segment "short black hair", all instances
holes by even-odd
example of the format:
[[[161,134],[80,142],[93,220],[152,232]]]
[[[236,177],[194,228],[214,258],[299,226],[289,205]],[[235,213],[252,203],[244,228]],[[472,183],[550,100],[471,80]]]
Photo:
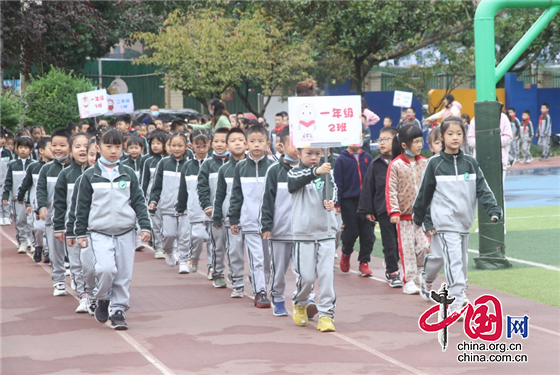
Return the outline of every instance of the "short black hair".
[[[515,114],[515,108],[511,107],[507,110],[510,110],[514,112]]]
[[[131,116],[127,114],[121,114],[115,118],[115,125],[118,122],[122,121],[128,124],[132,123],[131,122]]]
[[[265,137],[268,142],[268,137],[269,133],[268,132],[264,127],[264,126],[260,124],[256,124],[256,125],[251,126],[247,129],[246,134],[246,135],[248,139],[249,135],[255,133],[259,133],[265,136]]]
[[[244,113],[240,112],[237,112],[236,115],[236,117],[240,115],[244,116]]]
[[[545,102],[546,103],[544,103],[540,106],[545,106],[548,110],[549,108],[549,104]]]
[[[526,110],[522,112],[525,113],[529,116],[531,115],[529,110]]]
[[[175,131],[179,126],[183,126],[187,123],[182,119],[178,118],[176,118],[172,120],[170,129],[172,130],[170,131]]]
[[[384,117],[388,119],[392,122],[393,122],[393,118],[390,116],[386,116]]]
[[[53,139],[55,137],[63,137],[67,139],[67,141],[70,137],[70,133],[65,129],[60,128],[52,131],[51,135],[51,139]]]
[[[113,145],[122,145],[124,141],[123,140],[123,136],[121,132],[115,129],[110,129],[102,134],[101,136],[100,143],[108,144]]]
[[[155,139],[162,143],[163,146],[165,146],[167,139],[167,133],[164,132],[156,129],[150,134],[149,143],[149,151],[150,155],[154,155],[152,149],[152,143]],[[165,147],[163,147],[163,152],[161,153],[165,154]]]
[[[45,149],[47,144],[51,142],[51,137],[43,137],[38,140],[36,147],[37,150],[41,149]]]
[[[131,145],[137,145],[141,147],[142,148],[144,148],[144,144],[140,138],[141,137],[136,136],[132,136],[128,139],[127,146],[127,147]]]
[[[246,138],[245,132],[240,128],[238,127],[234,127],[236,128],[231,128],[228,132],[226,138],[226,145],[229,141],[229,138],[231,134],[236,134],[234,133],[242,134],[245,140]]]
[[[416,113],[416,111],[414,107],[410,107],[407,109],[411,109],[412,110],[415,115]]]
[[[258,125],[263,125],[257,121],[259,120],[253,119],[249,120],[249,121],[247,125],[250,127],[252,127]]]
[[[28,147],[31,151],[34,147],[34,139],[29,136],[22,136],[15,139],[15,148],[16,148],[20,146]]]
[[[69,123],[66,128],[69,132],[73,132],[74,131],[79,130],[79,126],[77,124],[73,123]]]
[[[285,111],[281,111],[283,112],[279,112],[281,113],[283,117],[289,117],[287,112]]]
[[[216,129],[214,132],[214,136],[218,134],[226,134],[226,138],[227,136],[227,135],[230,129],[229,129],[225,127],[221,127],[223,128]]]
[[[284,144],[291,139],[289,137],[290,135],[290,131],[289,127],[285,126],[282,130],[278,135],[280,141],[283,145]]]
[[[384,127],[380,129],[380,134],[383,133],[389,133],[394,137],[396,136],[398,132],[396,128],[392,127]]]
[[[275,117],[283,117],[283,113],[281,112],[277,113],[276,112]]]

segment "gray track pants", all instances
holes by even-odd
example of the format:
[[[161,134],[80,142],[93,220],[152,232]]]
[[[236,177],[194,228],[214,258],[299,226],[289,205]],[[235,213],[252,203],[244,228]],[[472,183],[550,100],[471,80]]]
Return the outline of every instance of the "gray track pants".
[[[97,233],[90,233],[91,243],[90,245],[93,251],[95,272],[97,283],[97,292],[95,296],[98,300],[111,300],[112,311],[113,315],[116,311],[127,311],[129,308],[130,288],[133,270],[135,251],[135,243],[136,231],[133,230],[125,234],[118,236],[109,236]]]
[[[153,244],[155,249],[159,248],[163,248],[162,239],[162,217],[161,212],[157,208],[155,212],[151,217],[152,224],[153,232],[152,230],[153,238]]]
[[[542,156],[544,156],[548,157],[550,153],[549,154],[550,142],[550,136],[545,136],[543,137],[539,137],[538,140],[538,146],[540,146],[542,150]]]
[[[243,236],[243,241],[247,250],[247,254],[249,262],[249,275],[251,282],[254,295],[262,291],[266,292],[270,277],[270,255],[268,247],[268,240],[263,240],[259,233],[245,233]]]
[[[271,260],[271,281],[270,294],[272,299],[272,303],[281,302],[285,302],[285,295],[286,279],[285,275],[288,269],[292,255],[294,244],[293,242],[280,242],[269,240],[269,248]]]
[[[532,159],[532,156],[530,151],[531,141],[532,140],[523,140],[522,143],[521,152],[524,159],[527,160]]]
[[[449,296],[456,298],[454,303],[463,304],[463,298],[462,292],[466,289],[468,262],[468,234],[450,233],[442,233],[440,232],[431,237],[431,249],[429,254],[425,256],[423,274],[426,281],[430,283],[434,281],[443,266],[448,285]],[[439,289],[439,287],[434,286],[434,289]]]
[[[11,205],[10,203],[4,204],[0,202],[0,206],[1,214],[0,218],[7,219],[9,219],[11,215]],[[1,185],[0,187],[0,191],[3,191],[3,187]]]
[[[244,265],[243,242],[243,237],[241,234],[235,235],[231,234],[230,228],[225,226],[226,244],[226,248],[228,263],[229,268],[232,279],[233,288],[244,288]]]
[[[54,228],[50,225],[45,225],[45,236],[48,246],[49,250],[49,254],[51,262],[51,276],[54,283],[65,283],[65,271],[64,260],[66,253],[66,244],[61,242],[54,237]]]
[[[212,225],[210,235],[210,254],[211,256],[210,263],[213,269],[213,277],[223,276],[225,269],[225,261],[226,243],[225,228],[223,227],[219,229],[215,228]]]
[[[334,286],[334,269],[335,239],[316,242],[295,242],[294,246],[293,259],[296,271],[296,290],[293,297],[293,302],[299,306],[308,304],[315,280],[317,279],[320,286],[320,291],[317,306],[320,317],[327,316],[334,318],[334,309],[336,305],[336,298]]]
[[[91,236],[89,239],[89,246],[86,248],[80,250],[80,259],[82,267],[82,277],[84,284],[84,291],[87,296],[91,298],[94,298],[96,291],[96,284],[94,264],[94,256],[93,251],[91,248]]]
[[[195,223],[190,223],[190,258],[194,263],[198,263],[201,255],[204,248],[204,243],[206,243],[207,255],[207,264],[211,265],[211,259],[210,251],[211,251],[209,242],[210,236],[210,223],[206,222],[199,222]]]
[[[82,296],[85,292],[85,284],[83,276],[83,270],[81,258],[81,250],[77,243],[76,245],[71,247],[67,246],[69,265],[71,276],[74,281],[76,285],[76,289],[78,296]]]
[[[16,201],[12,201],[12,207],[16,232],[16,238],[19,244],[25,243],[28,238],[31,238],[31,227],[29,219],[30,219],[25,213],[26,208],[25,204],[21,204]]]
[[[180,217],[171,215],[162,215],[162,246],[165,252],[169,253],[173,252],[175,240],[176,241],[179,239]]]
[[[44,241],[45,231],[45,221],[39,219],[35,216],[33,222],[33,228],[34,242],[35,240],[34,246],[37,247],[42,247],[44,252],[48,254],[48,247],[45,240]],[[32,215],[35,215],[34,212]]]
[[[177,248],[179,255],[179,263],[187,263],[189,259],[191,251],[191,240],[190,236],[191,230],[191,224],[186,216],[180,216],[178,219],[178,229]]]

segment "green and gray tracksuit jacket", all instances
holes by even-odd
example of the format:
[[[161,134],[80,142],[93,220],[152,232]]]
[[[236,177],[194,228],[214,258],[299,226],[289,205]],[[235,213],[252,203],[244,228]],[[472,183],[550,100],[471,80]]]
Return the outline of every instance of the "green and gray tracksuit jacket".
[[[74,229],[75,225],[76,217],[76,205],[77,197],[81,180],[82,180],[83,174],[76,179],[74,184],[74,188],[71,197],[71,203],[69,207],[68,219],[65,224],[66,230],[66,238],[70,239],[72,238],[76,238]]]
[[[137,219],[142,231],[151,232],[151,223],[147,208],[145,199],[143,195],[136,175],[132,169],[126,166],[118,165],[118,173],[112,181],[103,176],[102,168],[99,162],[84,172],[79,183],[75,212],[76,218],[74,226],[74,235],[78,238],[83,237],[92,232],[110,236],[118,236],[129,232],[135,228]]]
[[[162,159],[158,164],[156,169],[155,178],[149,200],[150,204],[154,202],[162,215],[169,215],[176,216],[175,204],[177,199],[181,174],[181,170],[187,161],[186,155],[180,160],[176,160],[174,156],[169,156]]]
[[[466,155],[460,150],[458,154],[452,155],[441,152],[429,159],[426,168],[423,173],[419,191],[413,205],[413,220],[417,226],[423,226],[423,231],[434,230],[438,232],[450,232],[468,234],[473,224],[477,199],[481,202],[488,214],[500,218],[503,210],[498,206],[494,195],[490,189],[477,162],[473,157]]]
[[[148,157],[145,161],[143,165],[143,169],[140,180],[141,180],[141,185],[144,195],[148,201],[155,177],[155,172],[158,164],[162,159],[164,157],[160,154],[155,154]]]
[[[37,206],[36,192],[37,184],[39,173],[41,169],[46,163],[42,160],[40,160],[31,164],[27,169],[26,174],[18,189],[17,196],[17,202],[25,202],[27,206],[31,206],[35,211],[38,207]]]
[[[259,211],[259,215],[260,233],[270,231],[270,240],[275,241],[284,241],[293,242],[292,227],[292,212],[291,197],[288,188],[288,173],[293,167],[286,162],[282,156],[280,159],[269,167],[265,179],[265,187],[263,194]]]
[[[145,156],[141,156],[134,160],[129,156],[128,157],[123,160],[122,160],[121,164],[127,166],[131,168],[135,171],[136,174],[138,179],[140,179],[140,175],[143,168],[143,165],[146,159]]]
[[[18,189],[22,182],[30,165],[37,163],[30,158],[24,159],[20,159],[12,160],[8,165],[7,171],[4,183],[2,197],[3,200],[7,200],[11,198],[14,202],[17,198]]]
[[[260,203],[265,185],[265,178],[267,170],[274,162],[265,155],[259,160],[253,160],[249,153],[246,158],[235,165],[230,204],[228,215],[231,225],[239,225],[244,233],[260,233],[259,230],[260,225],[258,220]]]
[[[203,163],[198,174],[198,182],[197,189],[198,197],[201,208],[205,211],[208,209],[213,207],[213,203],[217,186],[218,170],[228,161],[228,157],[221,157],[213,155]]]
[[[175,206],[176,211],[179,215],[183,215],[186,210],[190,224],[196,223],[209,222],[210,218],[205,214],[200,205],[197,191],[198,175],[201,167],[206,161],[211,159],[206,158],[201,160],[195,158],[187,162],[182,169],[176,205]]]
[[[531,142],[534,136],[534,131],[532,122],[529,120],[525,120],[521,123],[520,130],[520,139],[523,141],[527,141]]]
[[[537,137],[550,137],[551,135],[551,131],[552,127],[550,115],[547,113],[540,116],[538,126],[537,133]]]
[[[47,217],[45,221],[45,225],[52,225],[52,220],[53,212],[54,192],[56,183],[59,173],[71,164],[68,162],[64,164],[57,160],[50,161],[52,162],[46,163],[41,169],[37,181],[36,197],[37,199],[37,214],[39,214],[42,209],[46,208],[48,212]],[[69,161],[69,158],[65,159]]]
[[[14,156],[12,152],[7,148],[3,147],[0,151],[0,188],[3,187],[4,182],[5,180],[8,167],[8,165],[14,158]]]
[[[288,190],[291,195],[292,213],[292,232],[294,241],[303,242],[314,242],[335,239],[338,228],[335,211],[327,211],[324,206],[324,200],[333,200],[336,204],[337,200],[337,188],[334,182],[334,177],[331,170],[329,178],[329,194],[327,197],[325,187],[326,179],[326,175],[316,175],[317,166],[307,167],[300,163],[298,167],[291,169],[288,173]]]
[[[72,197],[76,181],[88,167],[87,165],[81,166],[77,164],[74,160],[72,160],[69,167],[60,172],[55,186],[53,207],[54,211],[52,220],[54,232],[66,232],[66,221],[67,221],[72,202]]]
[[[235,167],[240,162],[231,157],[228,162],[221,167],[218,172],[217,186],[215,194],[213,209],[213,226],[220,226],[225,225],[226,227],[230,227],[230,222],[227,215],[229,210],[231,198],[231,194],[233,183],[233,179]]]

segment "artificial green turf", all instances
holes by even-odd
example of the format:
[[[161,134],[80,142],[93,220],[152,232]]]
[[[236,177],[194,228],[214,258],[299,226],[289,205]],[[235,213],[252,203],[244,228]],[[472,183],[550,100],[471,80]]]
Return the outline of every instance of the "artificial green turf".
[[[560,206],[546,206],[542,207],[530,207],[508,208],[506,212],[507,227],[507,233],[505,237],[506,247],[506,256],[519,259],[560,267]],[[475,285],[525,298],[555,307],[560,308],[560,292],[560,272],[515,262],[511,262],[513,267],[505,270],[477,270],[473,259],[477,254],[469,253],[469,284]],[[376,240],[372,254],[373,257],[383,258],[381,238],[378,228],[376,228]],[[475,220],[469,240],[469,249],[478,250],[479,241],[478,234],[474,233],[477,225]],[[359,250],[359,245],[357,241],[355,250]]]

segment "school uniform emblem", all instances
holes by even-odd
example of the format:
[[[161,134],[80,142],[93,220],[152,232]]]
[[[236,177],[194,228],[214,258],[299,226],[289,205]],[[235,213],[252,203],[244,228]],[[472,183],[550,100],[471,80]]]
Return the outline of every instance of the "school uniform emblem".
[[[467,172],[465,172],[464,176],[464,180],[467,181],[469,181],[470,177],[470,174]]]
[[[118,185],[119,189],[123,190],[126,189],[127,184],[126,181],[122,180],[118,182]]]
[[[324,181],[323,183],[322,179],[319,178],[313,181],[313,182],[315,186],[316,190],[320,190],[323,189],[324,185]]]

